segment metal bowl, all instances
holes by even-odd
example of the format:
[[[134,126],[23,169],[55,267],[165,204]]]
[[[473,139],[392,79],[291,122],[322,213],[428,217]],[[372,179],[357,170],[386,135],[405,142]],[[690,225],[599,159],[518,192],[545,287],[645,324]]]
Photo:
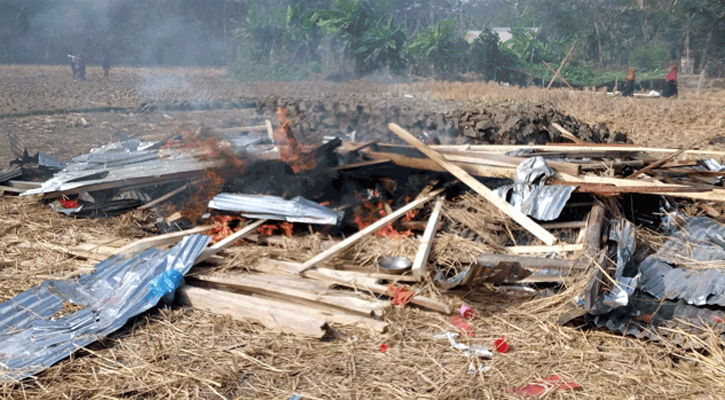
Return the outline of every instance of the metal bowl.
[[[383,270],[388,273],[397,274],[401,274],[408,270],[412,267],[412,261],[405,257],[382,257],[377,260],[377,265]]]

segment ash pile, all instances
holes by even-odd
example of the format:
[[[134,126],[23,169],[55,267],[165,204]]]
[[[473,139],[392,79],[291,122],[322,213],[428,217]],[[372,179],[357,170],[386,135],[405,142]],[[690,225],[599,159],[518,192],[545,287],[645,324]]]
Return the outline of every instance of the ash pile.
[[[188,307],[207,310],[303,337],[334,340],[336,326],[358,326],[382,335],[393,307],[415,307],[448,315],[463,303],[475,303],[476,295],[505,288],[521,290],[533,297],[568,296],[560,322],[618,331],[624,334],[697,346],[697,337],[713,329],[723,332],[725,228],[722,152],[696,149],[707,143],[697,143],[686,149],[660,149],[610,142],[599,126],[597,136],[566,120],[531,118],[523,125],[487,115],[495,126],[475,128],[484,138],[501,144],[437,144],[428,131],[410,131],[393,122],[350,141],[331,135],[324,143],[298,141],[298,115],[279,107],[275,123],[235,128],[211,128],[147,143],[125,137],[64,164],[49,161],[46,155],[33,156],[11,137],[18,159],[0,175],[3,193],[35,198],[71,218],[102,218],[123,213],[147,231],[145,239],[107,238],[63,250],[71,256],[99,262],[91,271],[54,277],[1,304],[0,333],[1,379],[25,379],[68,356],[72,352],[118,330],[128,319],[158,307]],[[540,130],[519,138],[505,129],[533,126]],[[451,329],[467,329],[454,318]]]

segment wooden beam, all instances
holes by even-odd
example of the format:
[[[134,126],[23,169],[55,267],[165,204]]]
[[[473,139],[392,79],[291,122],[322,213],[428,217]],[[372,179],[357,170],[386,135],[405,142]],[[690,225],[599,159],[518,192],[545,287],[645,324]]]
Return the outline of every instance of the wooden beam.
[[[304,272],[303,276],[313,279],[330,282],[357,290],[368,291],[381,295],[391,295],[388,291],[388,286],[377,284],[375,280],[355,273],[350,271],[340,271],[323,268],[318,268],[309,270]],[[410,300],[411,303],[434,311],[450,314],[451,310],[447,304],[422,296],[413,296]],[[265,261],[273,268],[265,270],[265,272],[271,272],[275,271],[296,274],[298,269],[298,264],[290,263],[270,259]]]
[[[572,252],[579,251],[584,249],[584,245],[580,244],[557,244],[559,245],[531,246],[508,246],[504,248],[507,252],[514,254],[522,254],[545,253],[551,253]]]
[[[431,200],[444,191],[440,189],[425,197],[414,201],[386,216],[332,247],[326,250],[304,263],[298,266],[297,273],[301,273],[328,259],[357,242],[365,236],[371,234],[400,218],[410,211]]]
[[[203,226],[183,231],[177,232],[146,238],[136,241],[118,249],[117,254],[124,254],[133,255],[141,252],[149,248],[154,247],[165,246],[174,244],[182,240],[186,236],[194,234],[198,234],[205,233],[213,229],[213,226],[209,225],[207,226]]]
[[[144,210],[152,207],[161,203],[182,192],[188,188],[190,184],[186,184],[156,199],[137,208],[137,210]]]
[[[265,121],[265,125],[268,135],[269,139],[274,143],[275,143],[274,136],[274,131],[272,123],[269,119],[266,119]]]
[[[553,229],[571,229],[582,228],[586,226],[586,221],[567,221],[565,222],[542,223],[541,226],[548,230]]]
[[[559,79],[565,83],[570,89],[575,90],[562,76],[558,75],[557,75]],[[556,72],[547,62],[542,60],[542,62],[551,72],[556,74]]]
[[[565,270],[572,269],[575,262],[571,260],[555,259],[514,255],[496,254],[483,254],[476,257],[476,259],[479,264],[490,265],[495,265],[506,262],[509,263],[517,263],[522,267],[528,269],[534,269],[538,270],[543,269],[556,269]]]
[[[425,275],[425,270],[433,243],[433,240],[437,232],[442,208],[445,201],[445,197],[439,197],[429,218],[427,226],[421,239],[419,247],[411,270],[414,276],[421,277]]]
[[[709,141],[711,139],[707,139],[698,141],[690,146],[679,150],[669,155],[662,158],[655,162],[650,164],[634,173],[626,178],[624,179],[634,179],[638,176],[642,174],[646,173],[654,169],[663,165],[689,150],[690,150],[700,145],[701,143]]]
[[[557,123],[553,122],[552,125],[555,128],[560,131],[562,137],[563,137],[575,143],[580,144],[586,144],[586,142],[577,137]]]
[[[549,83],[547,87],[547,90],[549,90],[555,80],[559,75],[563,67],[566,63],[571,55],[575,47],[574,43],[569,50],[565,57],[562,61],[560,65]]]
[[[575,153],[584,151],[594,153],[618,152],[623,153],[650,153],[654,154],[679,152],[682,149],[656,148],[631,145],[613,144],[599,144],[589,143],[585,146],[575,144],[563,143],[553,143],[545,145],[435,145],[430,148],[440,151],[453,150],[479,152],[491,152],[498,153],[521,150],[534,150],[546,152],[563,153]],[[725,157],[725,151],[711,150],[692,150],[684,151],[684,155],[702,156]]]
[[[490,189],[477,180],[458,166],[446,161],[442,155],[427,146],[408,132],[396,124],[392,123],[387,126],[402,139],[409,143],[460,180],[510,217],[535,236],[548,245],[553,245],[557,240],[553,235],[541,227],[535,222],[527,216],[497,195]]]
[[[208,275],[196,275],[193,279],[224,286],[248,292],[255,293],[297,303],[301,302],[309,304],[317,303],[338,310],[369,317],[381,314],[383,308],[389,305],[378,300],[370,301],[355,296],[354,292],[347,296],[336,295],[325,291],[311,290],[307,288],[300,287],[300,281],[296,287],[291,287],[274,275],[245,274],[230,276]]]
[[[237,320],[259,323],[269,329],[277,329],[283,332],[314,338],[323,338],[329,331],[329,327],[325,319],[318,316],[309,316],[301,307],[268,299],[264,299],[212,289],[208,289],[186,286],[181,291],[181,298],[189,305],[196,309],[207,310],[216,314],[227,315]]]
[[[429,159],[425,158],[410,157],[384,152],[365,152],[367,156],[375,160],[384,160],[393,162],[396,165],[403,167],[440,172],[448,172],[446,169]],[[504,178],[513,179],[515,174],[515,168],[507,167],[488,166],[466,163],[454,163],[468,173],[475,176],[486,177]]]

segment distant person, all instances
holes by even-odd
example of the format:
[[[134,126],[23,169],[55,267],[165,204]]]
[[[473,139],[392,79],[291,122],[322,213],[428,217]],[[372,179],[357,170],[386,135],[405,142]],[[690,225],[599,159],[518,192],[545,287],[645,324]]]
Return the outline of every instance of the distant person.
[[[85,81],[85,66],[86,68],[85,62],[82,56],[81,52],[79,52],[76,57],[78,76],[81,81]]]
[[[109,74],[111,67],[110,63],[111,65],[110,55],[106,52],[102,61],[102,67],[104,72],[103,79],[105,79],[110,80],[109,75]]]
[[[663,97],[678,97],[677,67],[676,65],[672,65],[672,66],[670,70],[666,77],[665,82],[666,80],[665,86],[663,92]]]
[[[74,80],[77,76],[78,72],[77,67],[77,63],[76,56],[72,55],[68,55],[70,61],[70,65],[72,73],[72,77]]]
[[[622,97],[632,97],[634,93],[635,86],[635,75],[636,69],[635,67],[631,67],[628,72],[626,77],[624,89],[622,92]]]

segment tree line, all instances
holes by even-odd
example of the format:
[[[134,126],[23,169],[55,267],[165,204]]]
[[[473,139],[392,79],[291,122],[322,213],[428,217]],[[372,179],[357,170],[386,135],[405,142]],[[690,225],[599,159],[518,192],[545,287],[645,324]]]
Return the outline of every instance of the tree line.
[[[295,79],[313,75],[346,76],[378,73],[449,77],[473,72],[485,79],[516,83],[552,75],[542,62],[558,64],[573,45],[574,53],[562,74],[580,85],[603,79],[602,70],[623,70],[632,64],[644,73],[656,71],[689,56],[696,73],[705,68],[711,76],[722,76],[725,57],[725,0],[297,0],[4,0],[0,5],[0,61],[14,63],[59,63],[67,61],[67,55],[82,51],[89,63],[98,62],[109,51],[115,64],[226,65],[240,77],[251,79]],[[513,38],[505,43],[489,27],[510,26]],[[466,31],[482,31],[478,37],[465,41]]]

